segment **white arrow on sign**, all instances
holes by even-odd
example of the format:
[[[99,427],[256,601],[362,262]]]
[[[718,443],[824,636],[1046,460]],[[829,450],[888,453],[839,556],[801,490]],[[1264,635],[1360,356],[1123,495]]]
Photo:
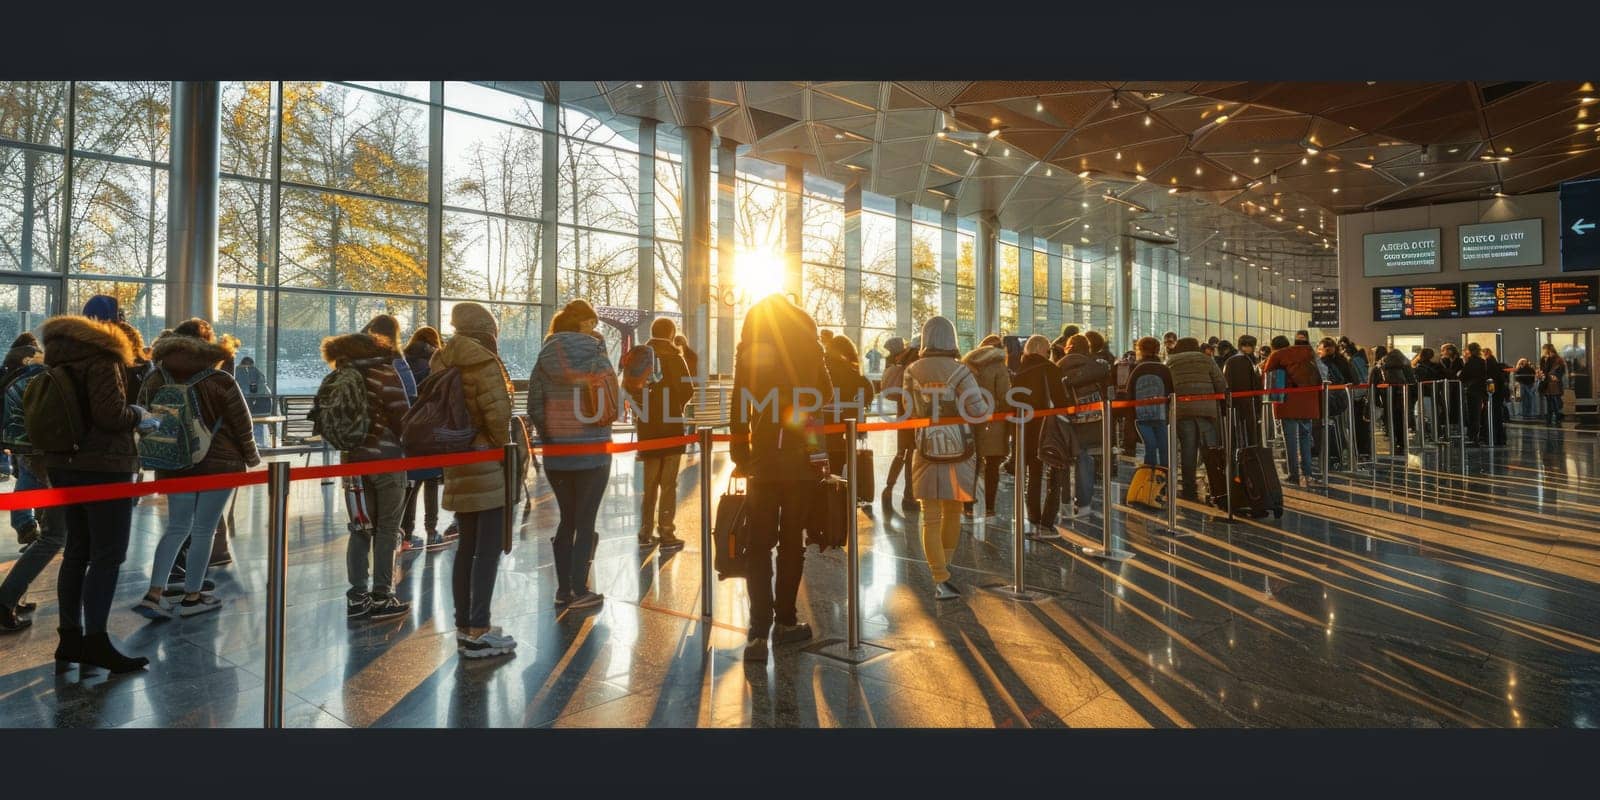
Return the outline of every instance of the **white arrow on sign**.
[[[1577,235],[1583,235],[1590,230],[1592,230],[1596,227],[1596,223],[1585,223],[1583,218],[1579,218],[1571,228]]]

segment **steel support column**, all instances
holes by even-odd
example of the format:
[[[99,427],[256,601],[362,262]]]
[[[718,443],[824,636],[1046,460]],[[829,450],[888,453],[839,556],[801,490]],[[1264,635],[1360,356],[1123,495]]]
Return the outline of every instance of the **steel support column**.
[[[168,179],[166,326],[173,327],[190,317],[215,318],[216,254],[220,168],[220,83],[215,81],[177,81],[172,83],[171,128],[171,162]]]

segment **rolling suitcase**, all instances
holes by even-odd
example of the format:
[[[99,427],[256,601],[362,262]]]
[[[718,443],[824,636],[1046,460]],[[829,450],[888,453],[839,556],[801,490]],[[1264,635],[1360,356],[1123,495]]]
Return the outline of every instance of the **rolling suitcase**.
[[[818,483],[816,489],[816,499],[804,529],[806,545],[816,544],[819,550],[824,552],[831,547],[843,547],[847,544],[849,515],[856,513],[856,506],[849,498],[847,481],[838,476],[831,475]]]
[[[1227,448],[1220,446],[1207,446],[1202,451],[1202,460],[1206,471],[1208,500],[1216,508],[1226,508],[1226,496],[1224,492],[1228,483],[1226,457],[1227,459]]]
[[[857,449],[856,454],[856,468],[857,472],[856,493],[856,502],[870,504],[874,501],[874,488],[875,484],[873,451],[869,449]]]
[[[1246,511],[1253,517],[1264,517],[1270,512],[1280,519],[1283,514],[1283,497],[1281,483],[1270,451],[1262,447],[1243,447],[1238,450],[1236,459],[1237,471],[1235,478],[1240,487],[1240,496],[1236,498],[1235,512],[1240,511],[1239,502],[1241,498]]]
[[[720,499],[716,510],[713,532],[715,549],[714,564],[719,580],[731,578],[742,578],[747,576],[747,554],[751,534],[749,501],[744,480],[730,477],[728,488]]]

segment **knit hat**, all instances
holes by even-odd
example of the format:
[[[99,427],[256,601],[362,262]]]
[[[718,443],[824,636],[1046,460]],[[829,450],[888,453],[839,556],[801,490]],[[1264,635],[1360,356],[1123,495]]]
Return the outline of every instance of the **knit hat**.
[[[30,347],[38,349],[40,346],[38,341],[32,332],[24,331],[13,341],[10,347],[14,349],[20,347]]]
[[[457,333],[486,333],[492,336],[498,336],[498,325],[492,314],[486,308],[476,303],[464,302],[454,305],[451,314],[451,323]]]
[[[905,340],[901,337],[893,337],[884,342],[883,346],[887,353],[892,357],[897,355],[904,351],[906,347]]]
[[[83,309],[82,315],[88,318],[104,322],[115,322],[119,316],[119,304],[115,297],[108,295],[98,294],[91,297],[86,303]]]

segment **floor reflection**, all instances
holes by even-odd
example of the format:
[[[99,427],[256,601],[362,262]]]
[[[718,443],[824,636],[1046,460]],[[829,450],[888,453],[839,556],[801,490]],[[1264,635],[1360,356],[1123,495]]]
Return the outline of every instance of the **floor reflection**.
[[[639,552],[632,535],[638,521],[630,461],[619,457],[604,503],[594,585],[608,597],[598,610],[554,610],[549,537],[556,511],[542,482],[534,506],[519,514],[515,550],[503,560],[494,620],[521,642],[515,657],[480,662],[457,659],[450,602],[451,551],[402,555],[397,590],[415,603],[412,616],[388,623],[346,622],[342,611],[344,528],[331,488],[312,480],[293,487],[285,716],[290,726],[427,727],[825,727],[1592,726],[1600,717],[1600,477],[1595,441],[1573,432],[1513,426],[1508,447],[1492,452],[1457,448],[1413,448],[1412,455],[1314,489],[1290,488],[1283,520],[1223,520],[1206,507],[1182,503],[1176,539],[1141,515],[1115,510],[1117,543],[1136,555],[1124,563],[1095,560],[1078,549],[1101,541],[1100,501],[1058,541],[1025,542],[1026,582],[1050,595],[1039,603],[1017,603],[979,588],[1012,582],[1013,533],[1005,522],[966,528],[953,567],[967,593],[958,603],[934,604],[914,512],[876,506],[861,516],[861,631],[887,652],[857,666],[791,646],[762,666],[740,661],[746,612],[742,580],[701,585],[697,463],[689,457],[680,493],[679,526],[690,545],[680,553]],[[0,639],[0,725],[16,727],[235,727],[261,724],[265,498],[253,489],[239,496],[234,565],[215,573],[224,610],[198,618],[149,622],[129,612],[142,590],[164,504],[144,501],[112,620],[114,636],[156,663],[144,674],[117,678],[54,668],[54,572],[48,570],[29,595],[42,606],[33,630]],[[843,638],[846,629],[845,554],[808,552],[800,608],[822,637]],[[886,475],[890,435],[877,435],[878,472]],[[714,458],[712,487],[724,485],[729,464]],[[701,619],[702,593],[710,591],[715,614]],[[1009,478],[996,505],[1010,508]]]

